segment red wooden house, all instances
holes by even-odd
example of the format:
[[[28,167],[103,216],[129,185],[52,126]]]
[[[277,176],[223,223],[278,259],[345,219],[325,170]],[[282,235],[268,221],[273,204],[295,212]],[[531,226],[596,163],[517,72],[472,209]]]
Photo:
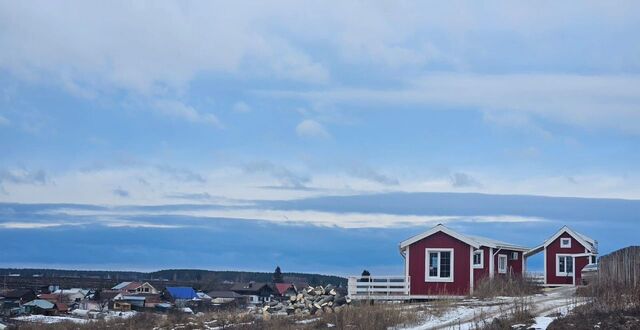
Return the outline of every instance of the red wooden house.
[[[522,275],[525,266],[523,253],[529,249],[525,247],[488,238],[468,235],[459,233],[439,224],[428,231],[410,238],[400,243],[400,251],[405,260],[405,277],[410,281],[409,294],[416,298],[438,295],[447,295],[458,296],[471,294],[475,285],[483,278],[490,277],[511,275]]]
[[[544,252],[544,284],[550,286],[567,286],[581,284],[582,269],[589,264],[595,264],[597,256],[597,241],[587,236],[574,231],[568,227],[564,226],[552,236],[540,245],[525,253],[525,257],[531,256],[540,252]]]

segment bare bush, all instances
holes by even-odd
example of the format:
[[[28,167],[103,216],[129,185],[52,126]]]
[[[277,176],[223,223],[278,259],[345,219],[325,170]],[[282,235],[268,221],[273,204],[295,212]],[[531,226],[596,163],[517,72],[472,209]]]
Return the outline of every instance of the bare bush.
[[[333,324],[339,329],[369,329],[373,330],[380,329],[387,329],[391,327],[397,327],[408,326],[417,324],[419,320],[418,313],[405,309],[398,305],[380,304],[368,305],[362,304],[357,306],[347,306],[336,313],[327,314],[323,314],[323,323],[329,323]]]
[[[515,299],[505,310],[500,313],[501,317],[494,318],[488,322],[486,321],[478,322],[474,325],[476,329],[491,330],[512,330],[514,325],[519,324],[529,325],[533,323],[533,316],[531,312],[532,302],[530,298],[525,297],[521,297]]]
[[[480,298],[492,298],[498,296],[506,296],[521,297],[539,293],[542,291],[542,287],[535,281],[525,276],[497,276],[492,278],[487,277],[480,280],[474,288],[474,296]]]

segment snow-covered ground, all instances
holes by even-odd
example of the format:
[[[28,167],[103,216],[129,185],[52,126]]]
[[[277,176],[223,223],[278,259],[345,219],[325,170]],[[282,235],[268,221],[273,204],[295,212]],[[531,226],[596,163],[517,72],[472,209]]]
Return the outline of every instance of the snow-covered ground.
[[[523,298],[505,297],[495,297],[497,298],[487,300],[469,299],[453,302],[451,307],[440,315],[428,315],[420,325],[406,329],[407,330],[448,329],[474,329],[486,323],[490,323],[494,318],[507,315],[515,300]],[[576,306],[583,303],[574,297],[575,288],[571,287],[553,289],[541,294],[526,297],[527,303],[530,307],[530,311],[535,317],[534,329],[546,329],[551,322],[559,315],[565,315]]]
[[[68,321],[76,323],[83,324],[91,321],[92,320],[63,316],[56,316],[34,315],[29,315],[27,316],[23,316],[15,317],[14,320],[22,321],[24,322],[45,323],[49,324],[63,322]]]
[[[23,322],[44,323],[50,324],[54,323],[58,323],[68,321],[80,324],[91,322],[96,320],[94,319],[82,318],[78,317],[66,316],[56,316],[34,315],[28,315],[24,316],[19,316],[12,319]],[[137,314],[135,311],[123,312],[110,311],[103,317],[107,320],[115,319],[120,318],[129,318]]]

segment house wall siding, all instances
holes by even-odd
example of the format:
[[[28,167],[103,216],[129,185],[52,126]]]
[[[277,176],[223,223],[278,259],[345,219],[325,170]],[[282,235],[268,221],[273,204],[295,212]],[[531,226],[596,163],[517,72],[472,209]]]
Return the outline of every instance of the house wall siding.
[[[484,279],[490,276],[489,270],[490,268],[490,258],[491,253],[490,252],[490,248],[486,247],[482,247],[480,248],[484,251],[483,262],[483,267],[482,269],[476,268],[474,268],[474,287],[477,287],[478,283]]]
[[[585,253],[585,247],[581,244],[567,232],[565,232],[557,238],[546,247],[546,268],[547,284],[573,284],[573,276],[556,276],[556,258],[557,254],[578,254]],[[576,257],[574,264],[574,270],[577,284],[581,283],[581,269],[588,264],[588,257]],[[571,238],[571,248],[560,248],[560,242],[561,238]]]
[[[465,295],[469,293],[470,273],[471,262],[470,258],[469,245],[448,235],[441,232],[438,232],[432,235],[414,243],[409,246],[410,251],[409,256],[409,272],[411,284],[411,295]],[[454,250],[454,257],[453,264],[454,268],[453,277],[453,282],[425,282],[426,269],[425,264],[425,248],[450,248]]]
[[[513,275],[522,275],[523,271],[522,263],[523,253],[519,251],[508,250],[504,249],[500,249],[500,251],[496,253],[497,249],[494,249],[495,256],[493,256],[494,260],[494,272],[495,276],[506,276],[510,274]],[[507,270],[506,274],[502,274],[498,272],[498,255],[502,254],[507,255]],[[509,256],[510,256],[512,252],[518,253],[518,260],[510,260]]]

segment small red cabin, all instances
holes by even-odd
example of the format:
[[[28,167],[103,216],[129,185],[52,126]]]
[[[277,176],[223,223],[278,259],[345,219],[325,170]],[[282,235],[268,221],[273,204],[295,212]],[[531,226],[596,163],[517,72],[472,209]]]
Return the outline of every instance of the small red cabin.
[[[597,242],[587,236],[574,231],[565,226],[540,245],[525,253],[525,257],[531,256],[540,252],[544,252],[544,284],[550,286],[567,286],[582,284],[582,269],[589,264],[595,264],[597,256]]]
[[[410,238],[400,243],[400,251],[405,260],[405,275],[410,281],[409,293],[413,296],[424,296],[445,295],[458,296],[471,294],[476,283],[483,278],[488,277],[512,275],[522,275],[524,270],[524,253],[529,248],[486,238],[461,234],[439,224],[428,231]]]

